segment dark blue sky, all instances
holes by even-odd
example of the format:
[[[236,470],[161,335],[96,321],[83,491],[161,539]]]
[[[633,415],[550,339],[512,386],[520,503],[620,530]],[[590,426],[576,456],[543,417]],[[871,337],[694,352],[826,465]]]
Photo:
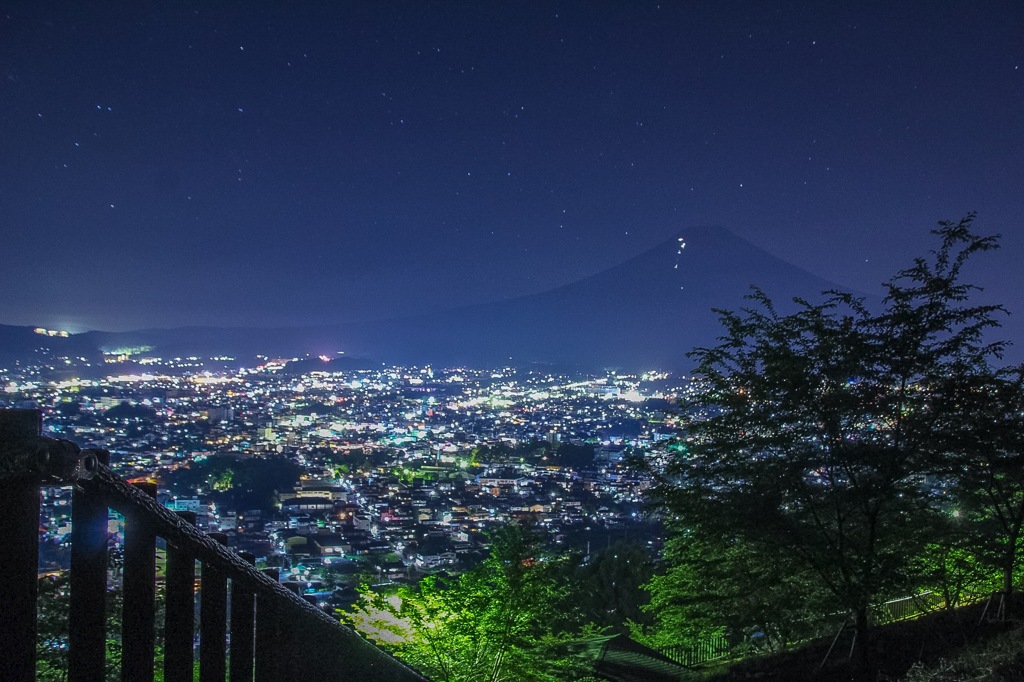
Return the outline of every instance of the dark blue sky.
[[[184,3],[8,3],[0,15],[0,207],[3,235],[0,323],[110,329],[205,324],[264,326],[339,322],[362,316],[391,316],[540,291],[610,267],[694,226],[718,224],[820,277],[866,292],[931,245],[926,231],[938,220],[977,211],[979,231],[1003,233],[1003,250],[973,272],[992,297],[1024,315],[1024,6],[1017,2],[822,3],[630,2],[452,2]]]

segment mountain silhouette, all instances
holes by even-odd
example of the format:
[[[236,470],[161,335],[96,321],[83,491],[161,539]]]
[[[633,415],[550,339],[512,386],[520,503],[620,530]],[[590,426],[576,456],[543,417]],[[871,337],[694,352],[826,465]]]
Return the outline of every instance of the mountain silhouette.
[[[38,337],[27,327],[0,326],[0,355],[20,354],[45,342],[58,354],[72,350],[77,355],[123,347],[152,346],[154,355],[172,357],[226,355],[250,359],[257,354],[299,356],[344,350],[347,355],[390,363],[482,366],[544,364],[593,369],[605,367],[688,370],[694,365],[685,355],[695,347],[714,345],[722,329],[712,308],[737,309],[749,304],[745,299],[754,284],[766,292],[783,308],[795,295],[816,300],[822,291],[839,287],[768,253],[721,227],[692,228],[621,264],[560,287],[532,295],[407,318],[312,327],[265,329],[198,327],[76,334],[67,339]]]
[[[713,308],[737,309],[750,303],[744,298],[755,284],[779,302],[783,310],[794,295],[815,299],[822,291],[840,287],[769,254],[722,228],[693,228],[617,266],[552,290],[509,300],[465,307],[443,313],[378,323],[349,331],[346,341],[349,351],[404,362],[478,365],[544,363],[590,367],[658,368],[688,370],[693,364],[685,355],[695,347],[713,345],[722,330]]]

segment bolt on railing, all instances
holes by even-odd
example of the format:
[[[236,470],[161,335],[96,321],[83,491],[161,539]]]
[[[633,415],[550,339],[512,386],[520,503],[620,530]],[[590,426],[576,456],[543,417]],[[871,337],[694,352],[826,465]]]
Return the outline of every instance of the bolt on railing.
[[[163,672],[165,682],[192,682],[194,671],[194,618],[196,562],[200,563],[199,673],[201,682],[278,682],[303,679],[348,681],[427,682],[425,678],[280,584],[275,571],[256,571],[252,555],[234,553],[225,546],[226,537],[197,530],[192,514],[175,514],[155,501],[155,484],[129,484],[107,468],[107,452],[81,449],[71,443],[41,436],[41,412],[34,410],[0,410],[0,535],[13,547],[5,563],[9,577],[0,582],[0,607],[5,617],[6,635],[0,638],[0,654],[5,682],[35,681],[39,498],[41,484],[73,484],[68,661],[68,682],[95,682],[106,678],[107,521],[110,507],[125,516],[121,681],[152,682],[155,670],[156,618],[156,538],[167,542],[165,630]]]

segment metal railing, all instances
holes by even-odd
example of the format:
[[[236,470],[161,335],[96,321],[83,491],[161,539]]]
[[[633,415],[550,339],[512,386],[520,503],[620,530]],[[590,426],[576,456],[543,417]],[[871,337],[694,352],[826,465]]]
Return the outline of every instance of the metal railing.
[[[871,614],[871,621],[873,625],[882,625],[898,621],[914,619],[933,612],[944,609],[947,605],[942,595],[932,591],[926,591],[918,594],[888,601],[874,608]]]
[[[727,657],[734,651],[734,647],[724,635],[716,635],[699,640],[692,644],[670,645],[657,650],[658,652],[675,662],[685,666],[696,666]]]
[[[68,648],[68,682],[98,682],[106,676],[107,525],[110,508],[125,516],[120,680],[127,682],[152,682],[156,669],[156,539],[166,540],[165,611],[162,670],[164,682],[192,682],[196,665],[195,638],[196,566],[200,564],[198,669],[201,682],[286,682],[292,680],[426,682],[426,678],[375,646],[278,582],[276,571],[256,571],[252,555],[236,554],[225,546],[226,537],[201,532],[194,526],[194,516],[174,513],[156,502],[153,483],[130,484],[106,467],[107,452],[81,449],[69,442],[41,436],[41,412],[34,410],[0,410],[0,536],[6,543],[6,578],[0,581],[0,612],[4,616],[5,634],[0,640],[0,664],[5,682],[35,681],[40,495],[40,485],[73,485]]]
[[[728,658],[741,658],[758,649],[750,647],[750,638],[734,641],[720,634],[714,634],[692,643],[666,646],[658,649],[659,653],[682,665],[696,666]],[[900,621],[916,619],[947,608],[945,600],[941,595],[932,591],[926,591],[918,594],[888,601],[872,607],[869,620],[871,627],[877,627]],[[853,620],[849,614],[835,613],[825,617],[804,621],[801,627],[794,628],[794,638],[786,643],[787,647],[805,644],[813,641],[836,637],[837,632],[851,631]],[[968,598],[962,603],[971,603],[985,599],[990,595],[984,595],[979,598]]]

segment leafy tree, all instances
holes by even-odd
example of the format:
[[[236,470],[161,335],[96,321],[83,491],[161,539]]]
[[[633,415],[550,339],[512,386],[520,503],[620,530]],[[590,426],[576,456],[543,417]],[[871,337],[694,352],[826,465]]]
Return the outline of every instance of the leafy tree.
[[[69,614],[70,604],[69,575],[65,573],[59,575],[41,577],[38,583],[37,658],[37,679],[43,682],[65,682],[68,676],[68,660]],[[123,593],[119,585],[108,589],[106,596],[106,678],[108,682],[117,682],[120,678]],[[162,588],[156,594],[156,631],[157,643],[155,654],[157,682],[162,679],[164,603],[164,594]]]
[[[37,603],[37,677],[42,680],[65,680],[67,676],[67,645],[69,625],[68,616],[68,608],[70,603],[69,580],[65,575],[41,577],[38,582]]]
[[[561,442],[555,452],[555,459],[560,465],[575,469],[583,469],[593,464],[595,453],[594,447],[589,445],[578,445],[568,442]]]
[[[400,588],[395,595],[376,595],[366,590],[354,613],[347,617],[355,628],[439,682],[552,681],[570,679],[581,663],[567,655],[560,647],[571,639],[570,633],[556,631],[552,624],[563,615],[557,612],[565,590],[556,582],[554,565],[538,556],[536,541],[525,528],[510,524],[492,533],[491,555],[475,569],[447,582],[433,576],[422,580],[418,589]]]
[[[231,490],[234,477],[234,470],[230,468],[224,470],[214,477],[212,474],[208,481],[209,487],[218,492],[226,492]]]
[[[985,330],[995,326],[1001,307],[968,303],[975,286],[961,282],[962,268],[973,254],[995,248],[994,239],[971,233],[972,214],[957,223],[943,222],[935,231],[941,246],[888,281],[881,311],[874,314],[859,297],[831,291],[820,304],[794,298],[795,311],[783,315],[760,290],[750,295],[755,305],[740,312],[718,311],[725,331],[717,347],[694,350],[700,380],[687,404],[686,450],[656,468],[659,499],[677,520],[678,529],[698,529],[707,538],[733,538],[738,555],[724,557],[735,572],[751,565],[749,559],[773,551],[783,558],[773,578],[780,582],[795,571],[811,575],[830,594],[835,606],[850,611],[860,634],[867,630],[870,605],[879,598],[900,593],[912,586],[910,561],[926,543],[931,511],[937,501],[927,476],[936,468],[936,456],[951,447],[941,425],[955,421],[961,407],[942,397],[950,376],[984,374],[1003,346],[984,343]]]
[[[127,401],[123,401],[118,405],[107,409],[104,413],[105,418],[112,421],[153,421],[156,417],[156,409],[143,405],[132,405]]]
[[[957,417],[943,424],[943,430],[951,435],[954,446],[946,458],[946,483],[953,493],[955,508],[950,511],[962,528],[968,544],[983,563],[997,570],[1001,590],[1007,595],[1012,591],[1024,540],[1024,366],[985,374],[954,375],[950,379],[945,399],[959,407]]]
[[[197,488],[214,491],[239,509],[259,509],[270,512],[274,507],[274,494],[279,491],[289,491],[298,480],[301,470],[299,465],[280,457],[257,457],[241,458],[225,455],[214,455],[201,462],[193,462],[170,473],[164,483],[174,494],[185,495],[193,494]]]
[[[771,545],[749,542],[738,536],[712,536],[691,528],[672,533],[663,552],[666,567],[646,585],[652,599],[645,608],[656,620],[652,627],[634,626],[634,636],[655,648],[684,643],[693,645],[717,635],[725,635],[736,644],[754,645],[763,650],[778,650],[813,633],[818,625],[812,614],[829,612],[823,606],[828,600],[816,576],[791,555]]]
[[[82,411],[82,404],[74,400],[69,400],[57,403],[54,408],[55,412],[66,418],[77,417],[81,415]]]
[[[642,588],[653,576],[654,566],[648,550],[641,544],[623,541],[612,545],[584,565],[571,565],[564,579],[574,586],[568,595],[586,621],[596,626],[612,628],[623,633],[630,631],[627,623],[647,623],[651,618],[642,608],[649,600],[649,594]]]
[[[979,559],[975,541],[967,530],[971,526],[958,524],[961,516],[957,515],[951,518],[945,530],[936,529],[936,541],[927,543],[922,551],[911,559],[911,571],[918,579],[918,589],[936,592],[941,596],[946,608],[951,610],[963,605],[966,601],[979,592],[990,592],[995,586],[990,568]]]

